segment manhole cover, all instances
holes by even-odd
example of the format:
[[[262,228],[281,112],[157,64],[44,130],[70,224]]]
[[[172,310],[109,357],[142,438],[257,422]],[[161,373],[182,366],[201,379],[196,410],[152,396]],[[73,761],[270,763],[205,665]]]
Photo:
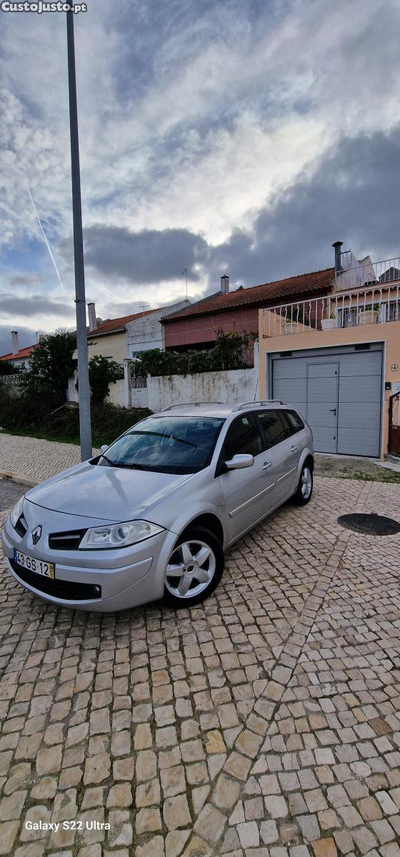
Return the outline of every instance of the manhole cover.
[[[345,528],[359,533],[380,536],[397,534],[400,530],[400,523],[393,519],[373,513],[369,514],[355,513],[341,516],[337,519],[339,524]]]

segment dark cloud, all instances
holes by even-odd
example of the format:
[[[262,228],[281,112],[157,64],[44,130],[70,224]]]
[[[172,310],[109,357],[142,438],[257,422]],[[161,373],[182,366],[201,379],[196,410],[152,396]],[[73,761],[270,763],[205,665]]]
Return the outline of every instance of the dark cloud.
[[[247,286],[333,266],[334,252],[331,246],[335,240],[343,240],[345,249],[351,249],[359,259],[369,253],[374,261],[390,258],[400,252],[398,245],[398,222],[394,214],[398,205],[398,184],[395,180],[400,156],[400,128],[388,135],[381,133],[344,140],[338,147],[333,148],[321,162],[317,170],[310,176],[305,173],[283,193],[275,195],[270,204],[258,212],[254,220],[251,234],[239,230],[233,233],[228,241],[210,249],[209,274],[211,282],[210,291],[214,291],[220,271],[225,266],[233,282]]]
[[[9,293],[0,294],[0,315],[12,317],[15,316],[32,317],[41,315],[46,316],[59,316],[60,323],[63,323],[64,319],[69,319],[75,315],[75,311],[73,303],[69,304],[56,301],[45,295],[34,295],[27,297],[18,297]]]
[[[10,353],[12,351],[11,326],[0,325],[0,356]],[[35,344],[37,340],[36,331],[23,327],[18,327],[18,333],[19,347],[22,348]]]
[[[193,265],[198,265],[209,281],[208,293],[216,291],[221,273],[229,273],[232,284],[250,286],[255,284],[332,266],[334,257],[332,242],[339,239],[360,258],[368,253],[376,260],[393,257],[398,251],[398,223],[393,214],[398,208],[398,185],[394,179],[400,157],[400,127],[388,135],[382,133],[345,139],[323,158],[314,172],[309,168],[287,189],[274,197],[270,203],[256,213],[251,231],[235,230],[227,241],[217,246],[208,245],[204,238],[185,229],[151,230],[135,233],[120,227],[93,226],[85,231],[86,264],[111,279],[141,284],[167,281],[181,277],[183,268],[187,266],[190,280],[199,280]],[[140,311],[142,304],[123,302],[119,314]],[[117,304],[109,304],[107,309],[116,310]]]
[[[184,229],[168,229],[163,231],[149,230],[134,233],[123,227],[96,225],[86,229],[84,234],[85,246],[85,258],[87,266],[108,277],[112,277],[134,283],[142,284],[167,282],[182,276],[182,271],[186,267],[191,281],[198,281],[199,277],[193,267],[197,263],[202,262],[207,254],[207,243],[202,237]]]
[[[43,278],[37,274],[18,274],[10,277],[9,282],[11,286],[30,286],[39,283],[43,282]]]
[[[140,302],[136,301],[125,301],[127,302],[110,303],[103,306],[102,310],[104,318],[118,318],[148,310],[152,307],[145,301]]]
[[[116,318],[158,308],[165,307],[178,303],[182,298],[173,297],[173,298],[159,302],[159,306],[151,305],[145,301],[128,301],[115,303],[115,302],[104,305],[102,308],[103,316],[109,318]]]

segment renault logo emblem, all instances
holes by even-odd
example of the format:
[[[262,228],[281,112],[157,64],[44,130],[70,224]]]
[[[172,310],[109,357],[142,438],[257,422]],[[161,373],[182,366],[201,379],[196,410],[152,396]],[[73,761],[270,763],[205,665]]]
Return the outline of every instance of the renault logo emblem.
[[[42,529],[41,525],[39,525],[33,530],[32,535],[32,540],[34,545],[36,545],[40,539],[42,534]]]

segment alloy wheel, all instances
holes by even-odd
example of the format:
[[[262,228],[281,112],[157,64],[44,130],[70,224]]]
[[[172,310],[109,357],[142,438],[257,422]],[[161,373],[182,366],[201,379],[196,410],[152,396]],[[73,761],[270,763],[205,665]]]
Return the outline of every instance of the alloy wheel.
[[[175,597],[183,599],[190,599],[204,591],[212,581],[216,570],[216,557],[211,547],[203,541],[196,540],[182,542],[172,553],[166,569],[165,582],[166,589]]]
[[[312,489],[312,474],[310,468],[306,466],[303,469],[301,476],[301,493],[304,499],[308,499],[310,497]]]

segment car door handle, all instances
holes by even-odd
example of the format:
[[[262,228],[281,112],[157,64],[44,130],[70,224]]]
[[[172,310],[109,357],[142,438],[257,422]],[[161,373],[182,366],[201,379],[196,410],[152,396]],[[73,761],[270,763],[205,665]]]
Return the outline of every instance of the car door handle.
[[[329,412],[333,412],[336,416],[336,410],[338,409],[334,408],[332,409],[328,409],[331,411]]]
[[[291,447],[291,451],[293,451],[293,452],[298,450],[298,446],[296,445],[292,445]]]
[[[272,467],[272,462],[264,462],[262,468],[264,471]]]

